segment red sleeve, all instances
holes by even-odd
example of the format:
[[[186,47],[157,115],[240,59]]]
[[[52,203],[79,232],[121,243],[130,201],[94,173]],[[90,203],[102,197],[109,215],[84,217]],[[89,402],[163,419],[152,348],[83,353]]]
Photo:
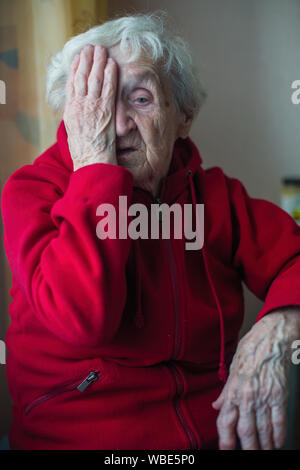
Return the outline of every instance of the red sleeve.
[[[111,204],[115,207],[118,221],[119,195],[124,195],[131,199],[133,178],[129,171],[119,166],[98,163],[90,165],[71,173],[68,186],[63,195],[49,176],[49,170],[33,165],[23,167],[12,175],[5,185],[2,195],[2,210],[4,226],[4,242],[9,264],[15,278],[38,318],[46,327],[63,340],[81,346],[95,346],[110,340],[119,326],[126,298],[126,288],[125,267],[129,252],[130,239],[110,239],[100,240],[96,233],[96,226],[100,219],[96,215],[97,206],[103,202]]]
[[[287,306],[300,306],[300,228],[288,214],[273,203],[264,200],[249,197],[243,185],[236,179],[228,178],[228,182],[231,196],[231,203],[233,222],[234,244],[234,264],[241,273],[242,278],[249,289],[258,297],[264,301],[264,305],[258,316],[257,321],[272,310]]]

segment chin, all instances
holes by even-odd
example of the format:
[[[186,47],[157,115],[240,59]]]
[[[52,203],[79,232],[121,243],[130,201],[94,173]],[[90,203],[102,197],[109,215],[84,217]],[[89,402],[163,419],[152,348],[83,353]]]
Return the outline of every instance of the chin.
[[[129,169],[133,169],[134,170],[136,168],[141,167],[141,162],[145,161],[145,157],[138,152],[136,151],[126,154],[118,154],[117,152],[117,161],[119,165]]]
[[[117,156],[117,161],[119,165],[125,168],[132,173],[133,177],[133,185],[149,192],[153,193],[155,187],[157,182],[157,174],[155,174],[153,168],[149,164],[144,154],[138,152],[134,152],[129,156]]]

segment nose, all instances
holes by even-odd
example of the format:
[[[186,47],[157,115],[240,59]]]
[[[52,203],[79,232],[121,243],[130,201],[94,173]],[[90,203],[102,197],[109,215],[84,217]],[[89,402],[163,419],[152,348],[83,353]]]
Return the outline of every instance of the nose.
[[[116,104],[116,133],[117,137],[123,137],[125,136],[133,130],[137,128],[136,124],[134,120],[130,115],[129,111],[125,104],[120,100],[118,100]]]

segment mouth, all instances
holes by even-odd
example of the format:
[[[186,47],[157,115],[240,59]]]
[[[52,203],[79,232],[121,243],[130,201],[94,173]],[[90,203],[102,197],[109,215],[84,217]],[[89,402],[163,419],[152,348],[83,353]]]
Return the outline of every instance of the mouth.
[[[133,147],[125,147],[123,148],[117,148],[116,153],[117,153],[117,157],[123,156],[127,156],[136,151],[137,151],[137,149]]]

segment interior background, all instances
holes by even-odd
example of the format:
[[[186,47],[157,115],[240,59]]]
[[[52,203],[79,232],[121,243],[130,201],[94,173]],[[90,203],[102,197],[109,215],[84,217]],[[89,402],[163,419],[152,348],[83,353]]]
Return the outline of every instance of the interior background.
[[[245,185],[250,195],[280,204],[281,178],[285,176],[300,176],[300,107],[291,103],[291,83],[300,78],[300,0],[192,0],[108,0],[0,0],[0,77],[7,85],[7,103],[0,106],[1,162],[1,188],[10,174],[22,165],[30,162],[55,141],[55,133],[59,120],[53,117],[44,101],[44,59],[62,47],[68,38],[103,20],[125,13],[165,10],[178,31],[190,44],[196,63],[200,66],[208,98],[192,129],[191,136],[198,146],[206,167],[219,166],[230,176],[239,178]],[[300,418],[299,401],[297,394],[299,366],[292,369],[292,393],[289,406],[290,424],[287,447],[300,449],[300,433],[296,424]],[[0,249],[0,292],[1,298],[0,339],[4,339],[9,322],[8,314],[10,275],[2,245]],[[0,437],[7,433],[11,418],[4,365],[0,365]],[[262,304],[245,289],[246,313],[241,335],[251,327]]]

